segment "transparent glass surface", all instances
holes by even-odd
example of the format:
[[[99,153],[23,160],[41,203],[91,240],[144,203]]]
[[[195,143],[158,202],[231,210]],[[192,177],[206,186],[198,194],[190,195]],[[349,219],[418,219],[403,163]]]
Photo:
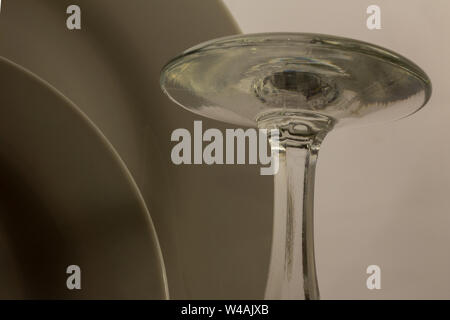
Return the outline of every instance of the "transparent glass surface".
[[[336,127],[355,124],[363,124],[400,119],[417,111],[426,104],[431,95],[431,81],[416,64],[396,53],[384,48],[360,41],[327,35],[291,33],[240,35],[212,40],[191,48],[172,60],[163,68],[160,81],[164,92],[176,103],[197,114],[236,125],[253,126],[270,129],[279,129],[281,135],[279,139],[280,169],[274,178],[275,184],[274,220],[271,258],[265,296],[269,299],[318,299],[319,295],[314,258],[313,214],[314,172],[320,145],[327,133]]]
[[[369,122],[373,121],[397,119],[413,113],[426,103],[431,93],[430,81],[424,72],[412,62],[396,53],[374,45],[354,40],[317,34],[275,33],[232,36],[207,42],[189,49],[166,65],[162,73],[161,82],[163,88],[175,102],[196,113],[218,120],[240,125],[255,125],[259,116],[268,112],[283,110],[312,112],[328,116],[340,123],[359,121]]]

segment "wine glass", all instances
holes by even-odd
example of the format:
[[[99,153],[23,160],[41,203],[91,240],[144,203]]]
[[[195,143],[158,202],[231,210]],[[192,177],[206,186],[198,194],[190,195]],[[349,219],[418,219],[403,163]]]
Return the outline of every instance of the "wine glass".
[[[340,127],[400,119],[416,112],[426,104],[431,95],[431,82],[427,75],[416,64],[394,52],[378,46],[360,41],[328,35],[299,33],[267,33],[232,36],[209,41],[189,49],[169,62],[162,70],[160,82],[164,92],[176,103],[197,114],[236,125],[251,126],[279,131],[279,136],[268,135],[271,146],[278,152],[279,170],[274,176],[274,212],[272,248],[265,295],[265,299],[319,299],[319,294],[314,255],[313,216],[315,167],[321,143],[329,131]]]

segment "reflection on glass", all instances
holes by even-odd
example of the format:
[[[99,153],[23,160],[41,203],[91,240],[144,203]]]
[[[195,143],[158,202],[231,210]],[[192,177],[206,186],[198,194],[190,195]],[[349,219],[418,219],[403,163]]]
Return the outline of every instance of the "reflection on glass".
[[[314,260],[313,211],[313,202],[315,167],[320,146],[327,133],[333,129],[343,126],[399,119],[415,112],[425,105],[431,94],[431,82],[425,73],[411,61],[387,49],[359,41],[326,35],[291,33],[271,33],[233,36],[214,40],[193,47],[171,61],[164,68],[161,75],[161,85],[164,91],[174,102],[195,113],[232,124],[280,130],[280,168],[275,177],[274,229],[270,264],[265,297],[269,299],[319,299],[319,294]]]

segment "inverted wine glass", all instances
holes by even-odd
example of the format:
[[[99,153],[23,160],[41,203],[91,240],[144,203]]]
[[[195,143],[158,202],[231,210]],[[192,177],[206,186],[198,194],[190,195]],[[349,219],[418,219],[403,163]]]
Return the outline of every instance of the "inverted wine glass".
[[[172,60],[163,68],[160,81],[164,92],[176,103],[197,114],[236,125],[278,130],[279,136],[269,136],[270,145],[279,154],[279,170],[274,176],[274,217],[271,255],[265,295],[265,299],[320,299],[314,257],[313,215],[315,167],[321,143],[329,131],[339,127],[395,120],[411,115],[424,106],[431,96],[431,82],[427,75],[416,64],[396,53],[384,48],[360,41],[328,35],[299,33],[266,33],[233,36],[212,40],[193,47]]]

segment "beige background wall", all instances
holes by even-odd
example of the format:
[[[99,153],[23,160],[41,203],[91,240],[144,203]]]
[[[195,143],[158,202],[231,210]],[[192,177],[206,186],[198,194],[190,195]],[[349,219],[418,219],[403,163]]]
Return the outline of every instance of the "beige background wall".
[[[450,4],[447,0],[426,1],[420,0],[372,1],[350,0],[339,1],[257,0],[224,0],[244,33],[282,31],[328,33],[368,41],[394,50],[413,60],[427,72],[433,83],[433,96],[427,107],[407,120],[372,127],[344,129],[331,133],[324,142],[319,158],[316,192],[316,252],[319,280],[322,298],[360,298],[364,299],[393,298],[450,298],[450,195],[450,107],[450,92],[448,88],[450,72]],[[365,268],[372,263],[382,268],[382,290],[369,291],[365,286]],[[366,27],[366,7],[374,3],[381,7],[382,30],[369,31]]]

